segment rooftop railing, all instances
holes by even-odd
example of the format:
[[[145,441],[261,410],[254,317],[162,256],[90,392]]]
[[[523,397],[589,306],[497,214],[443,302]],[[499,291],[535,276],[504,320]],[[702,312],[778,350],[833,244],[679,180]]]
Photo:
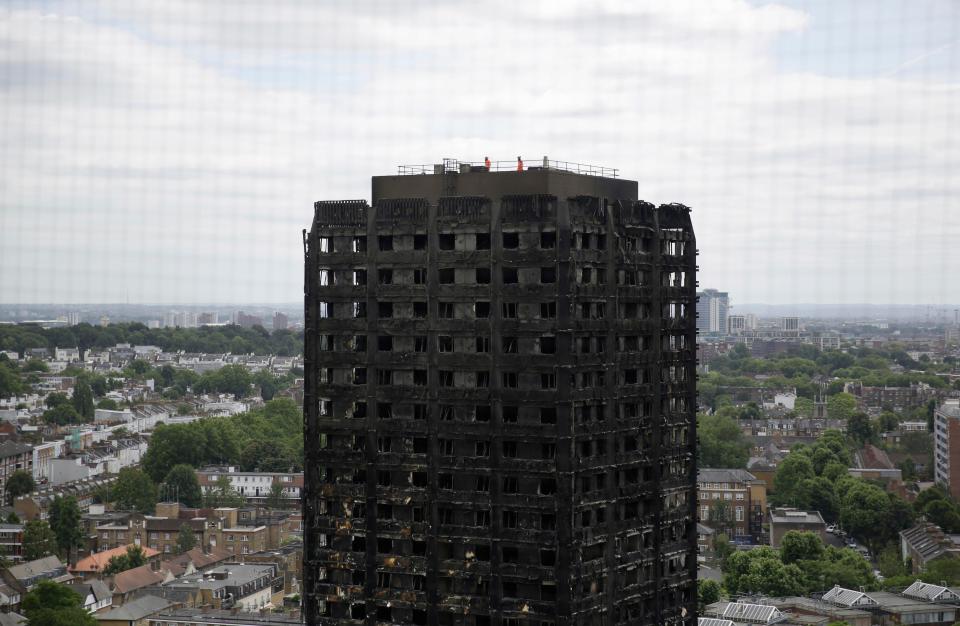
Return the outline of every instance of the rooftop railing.
[[[519,164],[516,160],[496,161],[491,161],[488,168],[484,162],[468,162],[455,159],[444,158],[442,163],[427,164],[398,165],[398,175],[414,175],[456,173],[476,171],[509,172],[507,171],[553,170],[600,177],[617,178],[619,174],[619,169],[566,161],[554,160],[544,157],[543,159],[531,161],[523,161],[522,170],[518,169]]]

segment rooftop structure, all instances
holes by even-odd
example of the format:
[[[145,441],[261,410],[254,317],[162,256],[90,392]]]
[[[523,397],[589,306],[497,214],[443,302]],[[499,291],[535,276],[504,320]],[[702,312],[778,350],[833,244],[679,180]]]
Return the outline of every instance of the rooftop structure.
[[[305,616],[308,624],[345,625],[359,620],[434,625],[456,613],[458,623],[472,626],[516,620],[571,626],[583,624],[691,624],[695,611],[695,241],[688,208],[681,205],[654,206],[637,200],[637,182],[617,178],[614,170],[546,161],[519,170],[451,161],[372,178],[372,201],[317,201],[312,229],[306,239],[305,463]]]
[[[836,585],[829,591],[823,595],[822,600],[836,605],[851,608],[864,608],[877,606],[877,602],[869,595],[862,591],[847,589]]]

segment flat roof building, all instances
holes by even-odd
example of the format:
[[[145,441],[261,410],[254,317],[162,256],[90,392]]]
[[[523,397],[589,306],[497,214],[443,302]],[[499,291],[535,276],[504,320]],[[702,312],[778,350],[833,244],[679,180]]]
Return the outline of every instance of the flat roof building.
[[[305,239],[305,498],[304,611],[307,624],[391,623],[470,626],[618,624],[693,624],[696,604],[695,414],[696,245],[688,207],[637,201],[637,182],[615,177],[615,171],[547,161],[519,172],[455,162],[373,178],[372,201],[317,201],[312,229]]]

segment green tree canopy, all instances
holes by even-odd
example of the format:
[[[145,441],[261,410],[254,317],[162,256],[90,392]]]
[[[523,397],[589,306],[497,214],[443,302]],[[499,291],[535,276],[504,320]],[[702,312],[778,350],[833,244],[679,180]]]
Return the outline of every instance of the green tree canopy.
[[[145,514],[153,514],[157,501],[157,488],[148,475],[140,469],[129,467],[120,470],[112,491],[112,498],[119,510],[132,510]]]
[[[86,379],[78,378],[75,384],[72,401],[73,407],[82,418],[87,421],[91,421],[94,419],[95,409],[92,390]]]
[[[857,401],[855,396],[845,392],[841,392],[828,397],[827,402],[827,411],[829,419],[835,419],[846,420],[852,416],[857,406]]]
[[[103,571],[103,576],[111,576],[124,571],[145,565],[147,561],[146,555],[140,546],[128,546],[125,553],[111,557]]]
[[[27,620],[28,626],[98,626],[99,622],[83,607],[83,598],[68,587],[49,580],[42,580],[22,599],[21,610]]]
[[[164,479],[164,498],[176,498],[182,505],[193,508],[202,506],[202,491],[194,468],[186,464],[179,464],[172,467]]]
[[[57,538],[47,522],[40,520],[27,521],[24,526],[23,539],[23,556],[26,561],[30,561],[46,557],[54,554],[57,550]]]
[[[731,595],[754,593],[775,596],[786,596],[803,595],[806,590],[803,582],[804,576],[802,570],[795,564],[785,565],[780,559],[776,551],[771,548],[764,546],[748,551],[735,552],[728,557],[724,575],[724,586]]]
[[[774,476],[774,488],[777,502],[786,503],[793,503],[797,497],[797,491],[803,480],[815,478],[814,465],[807,454],[792,452],[780,463]]]
[[[823,542],[817,534],[812,532],[788,531],[784,536],[781,543],[780,552],[781,559],[783,563],[788,564],[803,560],[819,560],[823,554],[824,550]]]
[[[711,580],[704,580],[702,579],[697,581],[698,601],[698,611],[702,614],[706,606],[719,601],[721,597],[721,587],[718,582]]]
[[[83,538],[80,525],[81,515],[77,500],[72,496],[56,496],[50,506],[49,519],[50,526],[56,536],[58,551],[63,556],[69,558],[74,548],[81,546]]]
[[[697,426],[699,442],[698,450],[700,457],[700,466],[714,468],[745,468],[749,457],[750,446],[735,419],[717,413],[712,415],[699,414],[697,418]]]
[[[15,470],[10,476],[4,485],[5,499],[8,506],[12,506],[16,498],[29,493],[35,489],[36,485],[31,473],[24,470]]]
[[[181,554],[190,550],[196,547],[197,541],[196,536],[192,528],[187,524],[182,524],[180,527],[177,540],[177,552]]]
[[[42,416],[45,422],[62,426],[72,424],[83,423],[84,419],[80,413],[78,413],[72,404],[62,404],[44,411]]]

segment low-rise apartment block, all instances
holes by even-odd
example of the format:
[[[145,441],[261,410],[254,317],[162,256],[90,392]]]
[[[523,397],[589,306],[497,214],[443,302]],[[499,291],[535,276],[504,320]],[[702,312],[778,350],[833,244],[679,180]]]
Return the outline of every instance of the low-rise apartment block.
[[[767,513],[766,484],[744,469],[717,469],[705,468],[699,470],[697,480],[698,496],[698,509],[700,522],[717,530],[729,534],[732,539],[743,542],[758,542],[763,534],[763,526]]]

